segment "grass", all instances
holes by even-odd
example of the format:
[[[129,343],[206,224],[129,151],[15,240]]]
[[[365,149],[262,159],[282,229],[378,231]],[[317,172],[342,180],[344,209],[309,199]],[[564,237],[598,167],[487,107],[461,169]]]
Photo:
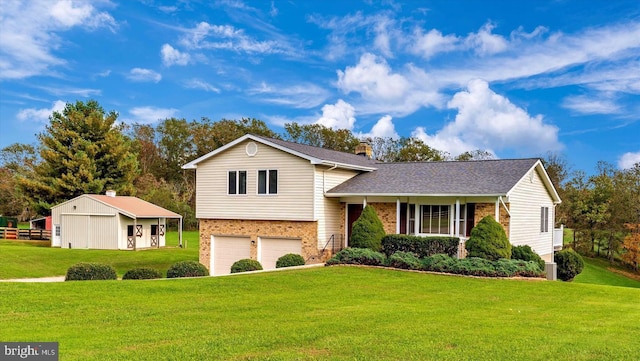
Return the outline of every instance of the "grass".
[[[583,360],[635,360],[640,352],[639,289],[574,283],[469,278],[356,267],[326,267],[227,277],[146,281],[97,281],[42,284],[0,283],[1,341],[59,341],[61,359],[68,360],[458,360],[539,360],[560,359]]]
[[[577,276],[574,280],[574,282],[581,283],[606,285],[628,287],[640,288],[640,281],[626,277],[623,275],[608,270],[611,266],[608,261],[602,259],[582,257],[585,265],[582,273]]]
[[[159,249],[141,250],[137,251],[72,249],[50,248],[49,242],[29,241],[0,240],[0,254],[2,258],[0,265],[0,279],[43,277],[65,275],[68,268],[72,265],[79,262],[94,262],[110,264],[114,267],[120,277],[129,269],[140,267],[148,267],[155,268],[165,274],[170,265],[176,262],[186,260],[198,260],[198,231],[183,232],[183,237],[187,242],[187,248],[178,248],[178,237],[177,232],[167,232],[167,247]]]

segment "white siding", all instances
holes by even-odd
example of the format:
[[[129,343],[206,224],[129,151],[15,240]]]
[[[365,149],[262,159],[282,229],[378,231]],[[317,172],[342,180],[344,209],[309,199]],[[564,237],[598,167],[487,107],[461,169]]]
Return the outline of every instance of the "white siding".
[[[339,242],[341,236],[340,231],[340,226],[343,221],[341,217],[341,204],[339,198],[328,198],[324,196],[324,193],[358,174],[358,172],[349,170],[339,169],[335,169],[329,170],[329,167],[320,166],[316,166],[315,173],[315,198],[314,217],[318,222],[318,249],[323,248],[333,234],[335,237],[335,241]]]
[[[196,200],[196,218],[272,220],[294,220],[309,221],[313,220],[313,196],[314,168],[309,161],[257,142],[258,151],[252,158],[246,154],[245,147],[251,141],[245,141],[197,165]],[[257,195],[257,170],[274,169],[278,171],[278,195]],[[228,195],[228,171],[247,171],[247,195]]]
[[[542,256],[553,253],[553,229],[555,216],[554,211],[555,211],[553,201],[536,168],[524,177],[514,188],[509,195],[509,206],[511,214],[510,228],[511,236],[510,238],[513,245],[529,245],[537,253]],[[549,207],[549,231],[544,233],[540,231],[541,221],[541,207]]]
[[[60,247],[69,249],[70,243],[72,248],[85,248],[118,249],[117,212],[114,208],[99,202],[87,196],[81,196],[63,203],[52,208],[52,222],[61,226],[61,242]]]

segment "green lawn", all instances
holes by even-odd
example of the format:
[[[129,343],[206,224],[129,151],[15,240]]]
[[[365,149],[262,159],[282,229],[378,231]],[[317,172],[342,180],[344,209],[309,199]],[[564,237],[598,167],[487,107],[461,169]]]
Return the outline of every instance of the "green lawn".
[[[61,360],[567,360],[636,360],[640,352],[640,289],[560,282],[481,279],[351,267],[325,267],[310,269],[225,277],[144,281],[91,281],[42,284],[0,283],[1,341],[59,341]]]
[[[613,272],[609,271],[608,268],[611,267],[608,261],[601,259],[583,257],[585,265],[582,273],[577,276],[576,277],[573,282],[616,286],[640,288],[640,281],[635,280]]]
[[[65,275],[68,268],[72,265],[79,262],[96,262],[110,264],[115,268],[120,277],[128,270],[137,267],[153,267],[164,273],[175,262],[185,260],[198,260],[198,231],[193,231],[183,232],[183,238],[187,243],[187,248],[178,248],[178,237],[177,232],[167,232],[167,248],[133,251],[72,249],[50,248],[49,242],[0,240],[0,279],[21,278],[30,278]]]

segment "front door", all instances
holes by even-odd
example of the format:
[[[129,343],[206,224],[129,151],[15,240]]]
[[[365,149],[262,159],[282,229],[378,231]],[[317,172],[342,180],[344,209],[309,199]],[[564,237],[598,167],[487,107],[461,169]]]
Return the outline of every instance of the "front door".
[[[347,235],[347,239],[349,239],[351,235],[352,231],[352,226],[354,222],[358,219],[362,212],[363,208],[362,204],[347,204],[347,228],[348,232]]]

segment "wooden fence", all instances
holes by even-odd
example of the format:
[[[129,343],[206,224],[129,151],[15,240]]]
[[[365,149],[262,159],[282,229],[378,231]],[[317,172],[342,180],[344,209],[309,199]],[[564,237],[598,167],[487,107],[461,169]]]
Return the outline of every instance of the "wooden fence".
[[[0,227],[0,239],[11,239],[34,240],[51,240],[51,231],[47,230],[35,229],[20,229],[14,228]]]

